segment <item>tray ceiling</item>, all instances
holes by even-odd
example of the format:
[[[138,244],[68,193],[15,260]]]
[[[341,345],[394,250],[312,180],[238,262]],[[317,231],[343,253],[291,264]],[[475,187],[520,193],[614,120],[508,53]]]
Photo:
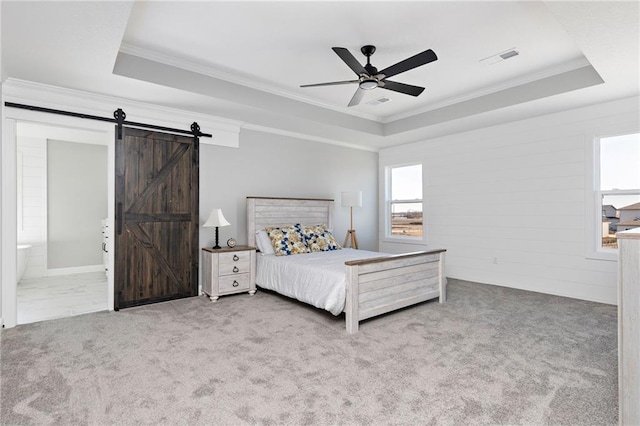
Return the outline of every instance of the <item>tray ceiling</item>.
[[[378,148],[421,138],[499,122],[638,94],[638,4],[634,2],[470,2],[458,1],[436,2],[85,2],[2,2],[2,56],[5,77],[112,95],[206,113],[246,122],[248,126],[277,128],[290,133],[366,145]],[[418,98],[378,88],[367,92],[361,105],[346,107],[358,85],[300,88],[302,84],[354,79],[355,75],[330,48],[336,46],[348,48],[363,64],[366,60],[359,48],[369,43],[378,47],[370,62],[381,69],[424,50],[433,48],[439,60],[395,76],[392,80],[427,88]],[[485,60],[513,48],[520,54],[506,60]],[[383,97],[391,101],[374,102]]]

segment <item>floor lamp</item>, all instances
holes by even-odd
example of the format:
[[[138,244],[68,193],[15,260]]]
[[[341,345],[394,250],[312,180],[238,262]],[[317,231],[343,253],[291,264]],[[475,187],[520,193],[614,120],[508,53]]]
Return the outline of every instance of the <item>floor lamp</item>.
[[[362,191],[357,192],[342,192],[341,197],[341,203],[343,207],[350,207],[350,229],[347,231],[343,245],[343,247],[347,248],[347,243],[350,243],[351,247],[358,250],[358,245],[356,233],[355,229],[353,227],[353,207],[362,207]]]

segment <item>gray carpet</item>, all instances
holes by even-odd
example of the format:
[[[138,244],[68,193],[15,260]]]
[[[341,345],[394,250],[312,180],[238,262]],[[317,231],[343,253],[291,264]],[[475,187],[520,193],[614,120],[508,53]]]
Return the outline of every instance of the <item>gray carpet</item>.
[[[346,335],[342,319],[263,290],[252,297],[245,294],[223,297],[217,303],[198,297],[109,313],[105,312],[26,325],[2,331],[0,343],[1,404],[0,421],[3,425],[22,424],[235,424],[419,424],[423,425],[512,424],[610,425],[617,424],[617,307],[450,279],[448,303],[428,302],[362,323],[359,334]]]

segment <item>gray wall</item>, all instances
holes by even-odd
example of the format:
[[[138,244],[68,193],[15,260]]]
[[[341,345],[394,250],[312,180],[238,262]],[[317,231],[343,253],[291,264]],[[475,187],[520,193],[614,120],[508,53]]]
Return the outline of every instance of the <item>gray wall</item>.
[[[47,144],[47,179],[48,229],[47,265],[49,269],[76,267],[102,264],[102,246],[101,221],[107,217],[107,146],[50,140]]]
[[[240,137],[240,148],[230,148],[207,145],[200,146],[200,225],[203,224],[212,208],[220,207],[231,226],[220,228],[221,246],[232,236],[241,244],[246,244],[246,196],[257,196],[321,198],[331,198],[335,200],[334,211],[334,233],[341,244],[349,225],[349,209],[340,205],[340,192],[363,190],[363,208],[354,208],[354,227],[357,231],[359,248],[369,250],[377,250],[378,244],[377,179],[378,153],[247,130],[242,130]],[[200,228],[200,247],[213,246],[215,230],[209,228]]]

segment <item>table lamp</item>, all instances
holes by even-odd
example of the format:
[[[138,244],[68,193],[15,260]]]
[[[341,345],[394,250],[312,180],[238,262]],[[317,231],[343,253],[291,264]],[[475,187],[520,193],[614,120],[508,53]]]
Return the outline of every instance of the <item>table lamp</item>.
[[[211,212],[208,218],[203,227],[215,227],[215,245],[212,249],[220,249],[219,242],[219,234],[218,227],[229,226],[230,224],[225,218],[223,214],[221,209],[215,207]]]

